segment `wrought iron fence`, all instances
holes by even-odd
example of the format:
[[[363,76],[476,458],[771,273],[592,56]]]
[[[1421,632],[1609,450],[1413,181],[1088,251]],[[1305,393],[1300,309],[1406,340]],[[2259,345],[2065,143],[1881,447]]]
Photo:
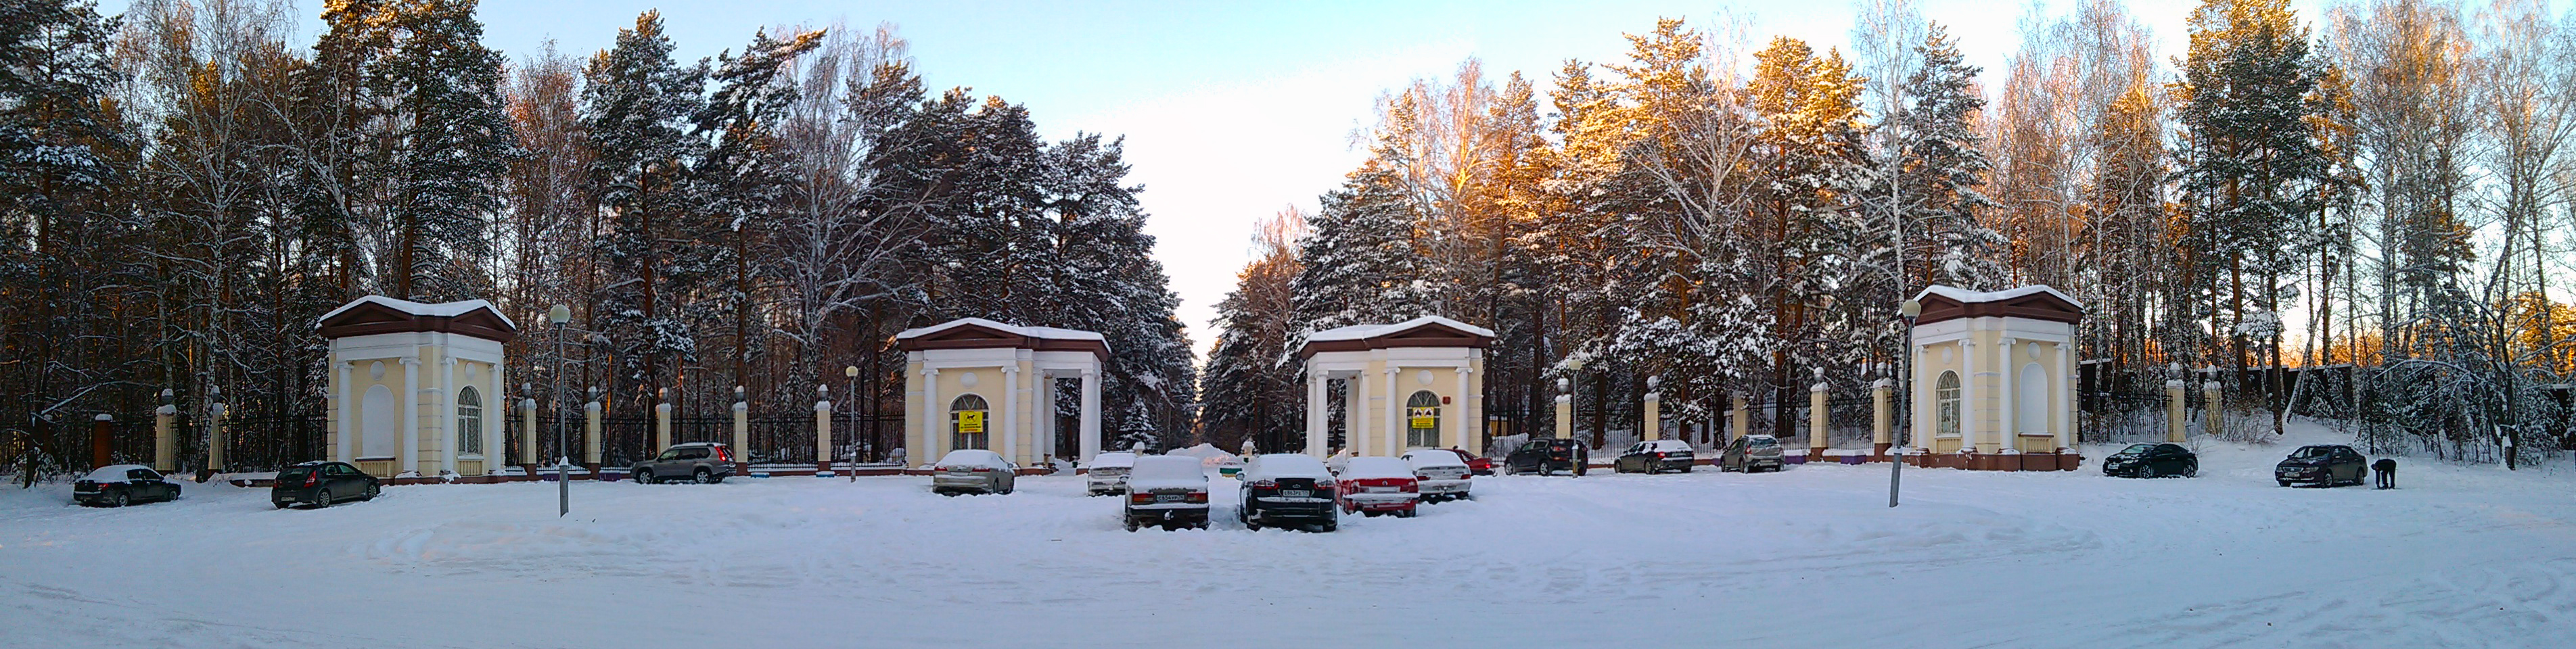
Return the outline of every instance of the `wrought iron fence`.
[[[228,419],[225,423],[223,470],[236,472],[255,471],[273,471],[300,462],[323,459],[327,449],[328,419],[320,416],[283,416],[273,417]],[[147,424],[145,431],[147,457],[150,432]],[[182,466],[190,463],[183,458]]]

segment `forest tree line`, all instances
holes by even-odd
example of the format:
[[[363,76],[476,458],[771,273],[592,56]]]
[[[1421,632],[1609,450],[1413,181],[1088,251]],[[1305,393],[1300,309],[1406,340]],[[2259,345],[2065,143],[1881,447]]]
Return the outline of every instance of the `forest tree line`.
[[[1600,445],[1609,431],[1634,430],[1649,377],[1658,377],[1667,427],[1698,439],[1730,398],[1800,405],[1817,377],[1845,396],[1895,372],[1905,330],[1897,305],[1932,283],[1977,290],[2048,284],[2084,303],[2079,349],[2100,390],[2158,394],[2165,379],[2219,380],[2267,435],[2294,409],[2353,422],[2375,447],[2521,441],[2524,448],[2558,448],[2576,347],[2576,309],[2546,296],[2567,294],[2576,240],[2576,23],[2533,0],[2464,4],[2409,0],[2335,3],[2323,16],[2299,16],[2285,0],[2206,0],[2191,11],[2185,50],[2160,60],[2150,30],[2116,0],[2083,0],[2062,15],[2029,9],[2005,70],[1968,65],[1955,37],[1911,0],[1861,0],[1847,53],[1784,36],[1755,39],[1731,16],[1696,26],[1668,18],[1634,35],[1621,62],[1568,61],[1539,85],[1520,71],[1496,76],[1476,60],[1382,95],[1364,161],[1309,214],[1284,211],[1259,231],[1252,260],[1220,308],[1215,347],[1201,374],[1210,437],[1295,446],[1305,398],[1294,353],[1304,331],[1437,314],[1496,329],[1484,379],[1491,434],[1548,429],[1557,380],[1569,380],[1583,436]],[[2291,391],[2284,367],[2352,366],[2341,386],[2310,380]],[[1788,407],[1762,428],[1799,430]]]
[[[1128,442],[1168,443],[1190,433],[1195,384],[1184,332],[1116,138],[1087,133],[1057,142],[1040,137],[1026,108],[999,98],[926,88],[895,29],[777,27],[707,60],[679,61],[657,13],[645,12],[604,51],[576,57],[547,48],[512,60],[485,45],[474,0],[336,0],[325,4],[318,40],[290,43],[293,5],[283,0],[138,0],[121,16],[102,16],[90,0],[0,1],[0,253],[0,425],[40,444],[72,445],[94,413],[147,419],[165,391],[190,419],[223,401],[234,419],[320,417],[325,411],[324,345],[312,325],[328,309],[370,293],[424,302],[488,298],[521,327],[507,376],[544,399],[560,363],[575,405],[594,387],[612,417],[645,417],[664,399],[683,417],[725,417],[740,385],[757,415],[810,413],[820,386],[870,395],[846,413],[899,416],[903,355],[889,346],[894,332],[965,316],[1102,331],[1115,354],[1104,371],[1104,429]],[[546,308],[570,306],[560,358]]]

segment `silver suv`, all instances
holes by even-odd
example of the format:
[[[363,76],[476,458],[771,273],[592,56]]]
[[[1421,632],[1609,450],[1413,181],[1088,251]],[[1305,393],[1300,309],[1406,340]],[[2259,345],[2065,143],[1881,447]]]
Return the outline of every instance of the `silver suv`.
[[[674,444],[655,457],[634,464],[629,473],[637,483],[646,484],[683,480],[703,484],[720,482],[734,473],[734,460],[729,448],[725,444],[710,442]]]

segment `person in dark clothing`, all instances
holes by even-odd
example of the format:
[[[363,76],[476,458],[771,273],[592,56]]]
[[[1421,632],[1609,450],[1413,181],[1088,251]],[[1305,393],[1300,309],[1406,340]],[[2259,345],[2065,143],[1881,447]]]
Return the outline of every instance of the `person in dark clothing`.
[[[2396,462],[2390,458],[2382,458],[2373,463],[2372,468],[2376,478],[2376,489],[2394,489],[2394,473],[2396,469]]]

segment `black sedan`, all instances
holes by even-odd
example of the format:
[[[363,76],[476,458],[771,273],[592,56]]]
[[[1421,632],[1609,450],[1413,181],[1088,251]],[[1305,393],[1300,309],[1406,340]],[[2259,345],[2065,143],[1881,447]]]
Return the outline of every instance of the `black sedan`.
[[[2177,444],[2167,443],[2141,443],[2132,445],[2104,459],[2102,465],[2103,475],[2149,478],[2174,476],[2193,477],[2197,474],[2197,456],[2190,450]]]
[[[82,505],[123,507],[132,503],[176,500],[180,495],[182,487],[147,466],[127,464],[105,466],[94,470],[74,483],[74,502]]]
[[[341,462],[312,461],[295,465],[279,472],[272,485],[271,500],[278,509],[300,504],[310,504],[321,508],[352,499],[371,500],[381,493],[381,481],[349,464]]]
[[[1553,438],[1540,438],[1532,440],[1513,451],[1506,457],[1504,469],[1505,474],[1535,473],[1545,475],[1558,471],[1566,471],[1576,476],[1582,476],[1587,472],[1588,448],[1574,440]]]
[[[2364,484],[2366,476],[2367,459],[2352,448],[2342,445],[2311,445],[2298,448],[2276,466],[2276,479],[2280,486],[2290,486],[2297,483],[2309,483],[2327,487]]]

